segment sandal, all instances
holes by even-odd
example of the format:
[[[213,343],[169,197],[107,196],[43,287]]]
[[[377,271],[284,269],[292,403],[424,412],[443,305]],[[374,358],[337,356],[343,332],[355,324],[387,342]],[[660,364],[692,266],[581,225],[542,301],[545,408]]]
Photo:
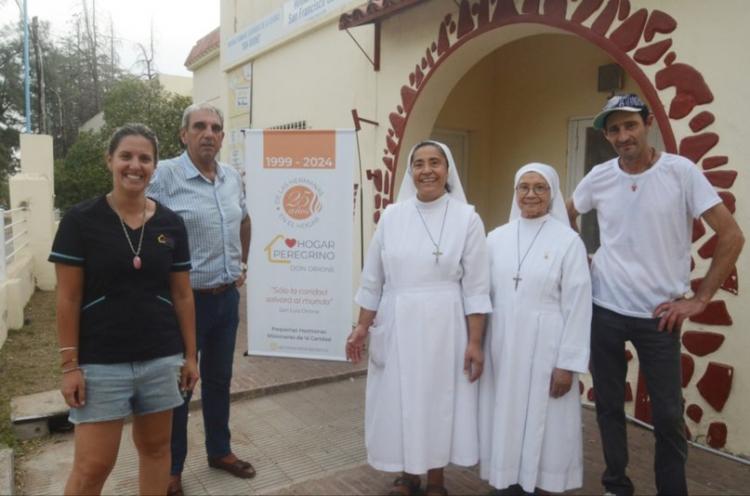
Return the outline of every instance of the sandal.
[[[178,475],[177,477],[171,475],[169,484],[167,490],[167,496],[184,496],[183,489],[181,483],[181,479]]]
[[[256,472],[253,466],[249,463],[237,458],[232,462],[226,462],[219,458],[214,458],[208,457],[208,465],[213,468],[223,470],[237,477],[247,479],[255,477]]]
[[[401,475],[393,481],[393,490],[389,491],[389,496],[416,496],[420,488],[421,480],[419,476]]]
[[[426,486],[425,491],[425,496],[448,496],[448,493],[445,487],[441,485],[430,484]]]

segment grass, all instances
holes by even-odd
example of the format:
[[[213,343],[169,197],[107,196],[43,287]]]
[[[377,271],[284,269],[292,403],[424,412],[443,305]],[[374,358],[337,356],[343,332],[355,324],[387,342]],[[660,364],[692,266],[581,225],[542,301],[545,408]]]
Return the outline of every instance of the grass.
[[[26,321],[22,329],[9,331],[7,339],[0,351],[0,413],[0,444],[4,444],[15,449],[17,457],[36,444],[32,442],[21,442],[16,439],[13,433],[10,420],[10,402],[13,397],[57,389],[60,385],[58,348],[55,321],[55,292],[36,291],[28,303],[24,313]]]

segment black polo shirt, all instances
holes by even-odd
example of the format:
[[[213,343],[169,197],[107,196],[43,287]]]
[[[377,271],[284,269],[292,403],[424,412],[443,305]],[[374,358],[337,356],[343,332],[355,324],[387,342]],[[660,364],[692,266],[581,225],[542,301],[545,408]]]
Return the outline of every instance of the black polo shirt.
[[[141,253],[142,267],[137,271],[133,265],[133,255],[118,217],[103,196],[74,205],[61,221],[49,257],[50,262],[82,267],[84,271],[84,290],[80,316],[79,351],[79,363],[117,363],[147,360],[183,352],[183,342],[170,294],[169,281],[170,272],[189,271],[191,267],[187,234],[183,221],[177,214],[157,202],[155,214],[146,222]],[[141,233],[139,229],[133,230],[125,225],[132,244],[136,248]]]

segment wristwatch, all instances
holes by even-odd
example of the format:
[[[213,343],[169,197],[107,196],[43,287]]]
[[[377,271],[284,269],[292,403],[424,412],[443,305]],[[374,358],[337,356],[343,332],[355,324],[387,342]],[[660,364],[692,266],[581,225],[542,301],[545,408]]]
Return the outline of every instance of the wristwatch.
[[[248,266],[246,262],[241,262],[240,267],[241,265],[241,270],[244,274],[245,273],[248,271]]]

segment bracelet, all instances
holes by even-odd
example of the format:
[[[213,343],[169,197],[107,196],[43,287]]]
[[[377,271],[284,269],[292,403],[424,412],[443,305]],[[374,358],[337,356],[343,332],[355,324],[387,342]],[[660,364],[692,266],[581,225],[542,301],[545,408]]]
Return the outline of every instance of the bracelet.
[[[66,347],[62,347],[57,350],[61,353],[67,351],[77,350],[77,347],[75,346],[70,346]]]
[[[72,362],[77,362],[77,358],[72,358],[66,361],[61,364],[61,367],[63,367],[68,364]]]
[[[81,368],[77,366],[66,369],[64,369],[60,372],[63,374],[65,374],[79,370],[81,370]]]

